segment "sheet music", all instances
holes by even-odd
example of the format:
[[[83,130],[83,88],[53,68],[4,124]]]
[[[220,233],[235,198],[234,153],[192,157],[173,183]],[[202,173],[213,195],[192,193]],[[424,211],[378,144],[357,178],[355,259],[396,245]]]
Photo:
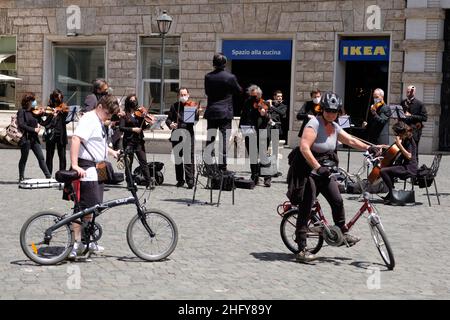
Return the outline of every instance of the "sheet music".
[[[405,112],[404,114],[403,107],[400,105],[389,105],[389,106],[391,110],[391,118],[398,119],[398,118],[403,119],[407,118],[406,117]]]
[[[351,125],[350,120],[350,116],[348,115],[343,115],[338,117],[338,123],[341,127],[342,128],[350,128]]]
[[[166,120],[168,116],[169,115],[152,115],[155,117],[155,121],[153,125],[151,125],[150,130],[157,129],[161,129]]]
[[[184,107],[184,111],[183,118],[185,123],[194,123],[195,121],[195,116],[197,107],[190,106],[186,106]]]

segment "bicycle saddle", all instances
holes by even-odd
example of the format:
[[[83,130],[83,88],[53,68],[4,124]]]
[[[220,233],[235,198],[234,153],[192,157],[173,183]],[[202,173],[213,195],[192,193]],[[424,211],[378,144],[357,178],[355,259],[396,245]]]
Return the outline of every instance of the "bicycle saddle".
[[[79,179],[78,172],[75,170],[60,170],[55,173],[55,179],[59,182],[66,183],[70,183],[78,179]]]

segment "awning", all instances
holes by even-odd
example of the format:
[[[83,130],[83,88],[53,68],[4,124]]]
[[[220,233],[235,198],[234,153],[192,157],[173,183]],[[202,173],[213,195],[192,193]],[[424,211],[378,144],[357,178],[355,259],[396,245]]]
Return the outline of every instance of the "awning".
[[[1,74],[0,75],[0,81],[14,81],[19,80],[21,81],[22,79],[20,78],[9,76]]]

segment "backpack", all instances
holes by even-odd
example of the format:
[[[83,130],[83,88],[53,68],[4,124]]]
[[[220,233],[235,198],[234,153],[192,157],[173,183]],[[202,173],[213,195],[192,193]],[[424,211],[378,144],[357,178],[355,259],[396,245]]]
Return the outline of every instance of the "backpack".
[[[11,120],[10,124],[6,127],[6,133],[5,140],[9,143],[13,145],[18,145],[20,141],[23,136],[23,132],[19,129],[17,119],[17,115],[13,115],[12,117],[11,115]]]

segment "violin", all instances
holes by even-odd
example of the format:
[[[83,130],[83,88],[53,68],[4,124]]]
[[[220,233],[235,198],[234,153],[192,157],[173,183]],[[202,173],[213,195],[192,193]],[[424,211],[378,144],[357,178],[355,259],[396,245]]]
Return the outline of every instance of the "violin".
[[[261,113],[262,110],[266,111],[266,115],[269,108],[269,106],[266,101],[265,101],[261,98],[257,100],[253,103],[253,108],[258,109],[259,112]]]
[[[155,118],[153,115],[149,113],[145,107],[141,106],[142,107],[139,107],[135,110],[134,115],[139,118],[143,118],[145,120],[143,121],[150,125],[151,125],[155,122]]]
[[[380,177],[381,168],[387,167],[391,166],[398,157],[401,151],[399,147],[398,147],[396,143],[393,143],[389,148],[384,151],[382,155],[382,159],[378,164],[373,167],[368,177],[368,181],[372,184],[377,181]]]
[[[385,102],[381,101],[377,103],[372,105],[370,109],[373,112],[377,112],[377,111],[380,107],[384,105],[384,103]]]
[[[34,107],[32,111],[31,111],[34,116],[37,117],[47,116],[53,114],[53,110],[52,108],[48,106],[44,108],[45,107],[39,106],[35,106],[37,107]]]
[[[53,109],[57,111],[58,112],[68,112],[70,111],[69,106],[68,106],[64,103],[62,103]]]

